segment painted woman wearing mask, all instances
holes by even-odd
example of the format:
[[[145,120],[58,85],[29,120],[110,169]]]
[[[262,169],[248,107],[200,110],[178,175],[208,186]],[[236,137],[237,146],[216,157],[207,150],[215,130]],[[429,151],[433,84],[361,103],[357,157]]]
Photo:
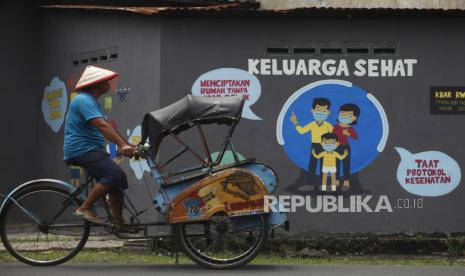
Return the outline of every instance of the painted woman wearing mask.
[[[351,172],[350,169],[351,151],[349,142],[349,138],[358,139],[357,133],[353,127],[356,124],[360,114],[360,109],[356,104],[348,103],[343,105],[339,108],[338,121],[337,125],[334,126],[333,131],[338,137],[340,144],[336,151],[342,155],[346,150],[348,153],[347,157],[342,160],[336,160],[337,164],[336,165],[339,170],[342,161],[342,173],[343,185],[342,190],[347,191],[350,186],[350,176]]]

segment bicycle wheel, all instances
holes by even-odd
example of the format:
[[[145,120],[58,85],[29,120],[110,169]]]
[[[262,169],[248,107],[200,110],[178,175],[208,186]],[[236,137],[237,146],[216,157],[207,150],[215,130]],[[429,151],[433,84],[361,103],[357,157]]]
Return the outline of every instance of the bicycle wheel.
[[[210,268],[223,269],[229,269],[238,267],[246,264],[252,260],[261,250],[266,241],[269,229],[267,218],[265,215],[259,215],[231,218],[224,214],[220,214],[212,217],[209,221],[205,222],[182,223],[175,225],[175,233],[178,243],[185,254],[199,265]]]
[[[2,242],[10,254],[20,261],[30,265],[45,266],[57,265],[67,261],[76,255],[84,246],[89,236],[90,226],[88,222],[74,217],[72,213],[81,203],[77,199],[73,200],[69,206],[65,207],[64,203],[69,197],[69,192],[63,189],[57,188],[44,182],[19,192],[13,196],[14,201],[10,199],[0,215],[0,234]],[[63,208],[63,212],[53,221],[49,221]]]

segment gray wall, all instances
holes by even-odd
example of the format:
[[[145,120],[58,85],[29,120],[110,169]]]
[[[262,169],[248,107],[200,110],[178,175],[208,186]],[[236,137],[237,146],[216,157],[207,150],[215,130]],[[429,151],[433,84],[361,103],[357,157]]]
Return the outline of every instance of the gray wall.
[[[405,78],[336,77],[349,81],[375,95],[385,109],[390,123],[390,135],[385,149],[372,164],[358,174],[357,179],[362,189],[376,195],[389,195],[390,199],[417,198],[403,190],[397,182],[396,172],[400,159],[393,147],[402,146],[413,152],[436,150],[448,153],[461,165],[465,164],[465,148],[460,146],[465,126],[461,115],[433,116],[429,114],[429,87],[439,84],[463,86],[464,65],[462,61],[465,42],[462,35],[465,25],[464,19],[413,19],[351,20],[333,19],[323,20],[282,18],[224,19],[184,19],[171,18],[163,21],[162,54],[162,105],[167,104],[190,92],[193,83],[201,74],[217,68],[230,67],[247,70],[247,58],[271,58],[265,52],[265,48],[288,43],[323,42],[359,42],[394,43],[398,45],[398,58],[418,58],[414,76]],[[382,232],[457,231],[465,229],[462,212],[465,189],[462,183],[453,193],[437,198],[424,198],[424,208],[396,210],[392,213],[370,214],[325,213],[311,214],[304,211],[290,216],[295,231],[302,230],[341,232]],[[235,134],[236,147],[240,152],[266,162],[276,169],[281,181],[280,186],[284,188],[302,180],[301,170],[289,160],[281,146],[277,143],[275,133],[277,117],[284,103],[293,92],[312,82],[335,77],[311,76],[260,76],[262,91],[261,98],[252,108],[264,121],[242,120]],[[350,61],[352,57],[343,57]]]
[[[0,6],[0,33],[2,37],[0,56],[2,67],[0,77],[2,85],[2,99],[3,105],[0,111],[0,123],[2,127],[2,135],[1,142],[2,146],[0,164],[2,171],[0,175],[0,193],[6,193],[17,185],[37,176],[38,125],[41,119],[37,115],[40,108],[40,94],[37,90],[38,52],[40,52],[40,45],[36,43],[40,33],[40,25],[38,25],[37,15],[31,10],[19,5],[14,5],[5,0]],[[4,198],[0,198],[1,203]]]

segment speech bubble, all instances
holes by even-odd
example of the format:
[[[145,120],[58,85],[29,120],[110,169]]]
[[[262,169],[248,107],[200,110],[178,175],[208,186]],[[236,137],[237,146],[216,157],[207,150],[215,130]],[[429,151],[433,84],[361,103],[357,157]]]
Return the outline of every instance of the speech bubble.
[[[203,74],[195,81],[192,87],[192,94],[195,96],[219,97],[242,96],[245,100],[245,102],[242,113],[242,117],[251,120],[263,120],[255,114],[250,108],[259,98],[261,94],[261,86],[259,80],[253,75],[243,70],[235,68],[219,68]]]
[[[461,177],[461,171],[457,162],[447,154],[437,151],[429,151],[413,154],[404,148],[396,147],[396,151],[400,154],[401,160],[397,170],[397,179],[401,186],[408,192],[419,196],[436,197],[448,194],[458,187]]]
[[[44,120],[51,128],[53,132],[57,133],[60,129],[64,121],[67,108],[68,100],[67,92],[65,83],[57,77],[53,77],[50,83],[44,90],[43,98],[41,103],[41,107]]]

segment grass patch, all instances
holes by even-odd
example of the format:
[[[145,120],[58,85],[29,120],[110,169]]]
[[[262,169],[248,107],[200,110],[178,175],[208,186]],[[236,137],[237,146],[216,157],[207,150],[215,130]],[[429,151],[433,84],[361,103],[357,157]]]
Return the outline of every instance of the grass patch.
[[[436,256],[338,256],[334,256],[319,258],[300,258],[292,257],[284,258],[280,256],[260,255],[251,262],[255,264],[294,265],[326,265],[330,264],[345,265],[395,265],[418,266],[428,265],[441,266],[460,266],[465,267],[465,259]],[[106,263],[129,264],[174,264],[175,260],[173,256],[161,256],[154,254],[140,254],[123,252],[112,250],[83,250],[68,263]],[[17,262],[8,252],[0,252],[0,262]],[[179,255],[179,264],[192,264],[193,262],[185,256]]]
[[[133,264],[173,264],[175,260],[174,257],[166,256],[161,256],[154,254],[141,254],[122,252],[118,250],[83,250],[72,259],[68,263],[110,263]],[[17,262],[17,260],[7,252],[0,252],[0,262]],[[193,262],[185,256],[179,256],[179,263],[184,264],[190,264]]]

